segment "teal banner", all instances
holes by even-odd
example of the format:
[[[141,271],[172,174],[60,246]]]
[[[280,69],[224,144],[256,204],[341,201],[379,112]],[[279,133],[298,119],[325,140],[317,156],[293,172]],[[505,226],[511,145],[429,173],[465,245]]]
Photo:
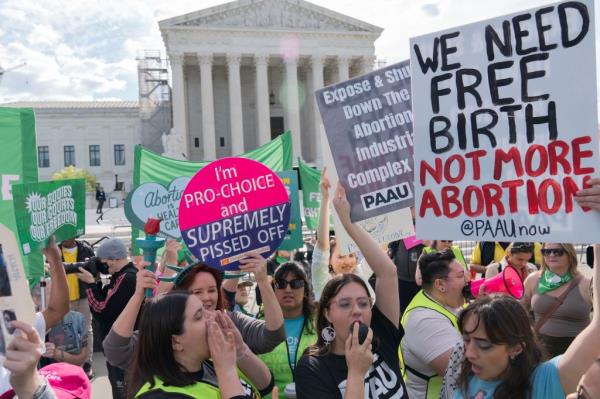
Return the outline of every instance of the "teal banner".
[[[288,193],[291,204],[291,215],[287,234],[278,249],[285,250],[291,250],[303,247],[302,230],[302,224],[299,199],[298,176],[296,171],[282,171],[277,173],[284,185]]]

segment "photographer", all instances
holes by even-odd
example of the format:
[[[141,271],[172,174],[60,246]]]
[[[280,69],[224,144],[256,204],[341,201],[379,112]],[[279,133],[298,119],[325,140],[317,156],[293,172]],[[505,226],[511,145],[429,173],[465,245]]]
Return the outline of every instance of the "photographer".
[[[78,267],[83,266],[79,263],[84,262],[83,267],[95,276],[98,271],[96,265],[96,259],[94,251],[88,243],[71,238],[63,241],[59,246],[62,254],[62,258],[67,276],[67,281],[69,292],[70,309],[83,315],[85,319],[85,328],[87,332],[89,353],[88,358],[82,366],[90,379],[93,378],[92,361],[93,349],[93,333],[91,319],[91,314],[87,297],[86,291],[90,286],[84,282],[79,280],[75,273],[79,272]]]

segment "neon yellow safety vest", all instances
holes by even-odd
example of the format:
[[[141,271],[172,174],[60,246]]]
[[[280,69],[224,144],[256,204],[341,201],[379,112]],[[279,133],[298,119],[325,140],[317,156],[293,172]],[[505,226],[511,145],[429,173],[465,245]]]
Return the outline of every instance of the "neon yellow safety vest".
[[[166,393],[174,393],[189,397],[191,399],[201,398],[204,399],[221,399],[219,387],[208,382],[199,381],[193,384],[181,387],[170,385],[165,385],[163,381],[158,377],[154,377],[154,384],[151,388],[149,383],[144,384],[140,390],[136,394],[135,398],[140,398],[146,393],[159,390]],[[252,398],[259,399],[261,397],[256,388],[242,378],[240,378],[243,382],[242,386],[246,389],[252,389]]]
[[[290,362],[289,351],[287,340],[281,343],[272,351],[258,356],[268,367],[271,371],[273,375],[275,383],[278,387],[280,393],[284,392],[285,386],[294,381],[293,369],[304,352],[306,348],[316,343],[317,339],[316,333],[309,333],[305,324],[299,337],[298,346],[296,352],[296,358],[293,367]],[[271,394],[265,396],[266,399],[271,398]]]
[[[463,255],[462,252],[458,246],[452,245],[451,249],[455,256],[456,260],[460,263],[468,270],[468,265],[465,260]],[[438,251],[428,246],[427,246],[423,248],[423,253],[427,254],[436,252]]]
[[[424,294],[423,290],[420,290],[407,307],[401,319],[401,323],[406,332],[406,321],[410,313],[414,310],[420,308],[426,308],[437,312],[447,317],[450,323],[458,330],[458,317],[438,303],[432,300]],[[442,377],[437,375],[427,376],[417,371],[405,364],[401,351],[401,345],[399,348],[399,354],[402,374],[405,378],[407,369],[414,375],[427,381],[427,393],[426,398],[429,399],[433,398],[437,399],[440,395],[442,384]]]

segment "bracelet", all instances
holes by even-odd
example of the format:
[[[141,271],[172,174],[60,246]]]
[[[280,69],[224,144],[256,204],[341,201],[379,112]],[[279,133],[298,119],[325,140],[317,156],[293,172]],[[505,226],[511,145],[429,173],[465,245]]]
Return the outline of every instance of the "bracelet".
[[[46,394],[46,392],[48,385],[46,378],[42,378],[42,381],[33,394],[31,398],[32,399],[38,399],[44,397],[42,396]]]

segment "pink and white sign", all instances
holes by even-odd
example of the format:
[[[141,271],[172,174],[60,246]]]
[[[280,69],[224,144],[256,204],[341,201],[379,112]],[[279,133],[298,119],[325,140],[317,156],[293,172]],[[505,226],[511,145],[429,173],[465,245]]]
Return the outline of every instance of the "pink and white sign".
[[[287,232],[290,216],[290,205],[288,193],[277,174],[259,162],[244,158],[225,158],[210,163],[196,173],[183,191],[179,208],[179,224],[182,238],[191,252],[200,260],[211,266],[220,270],[238,270],[238,261],[248,253],[257,252],[267,257],[279,247]]]

